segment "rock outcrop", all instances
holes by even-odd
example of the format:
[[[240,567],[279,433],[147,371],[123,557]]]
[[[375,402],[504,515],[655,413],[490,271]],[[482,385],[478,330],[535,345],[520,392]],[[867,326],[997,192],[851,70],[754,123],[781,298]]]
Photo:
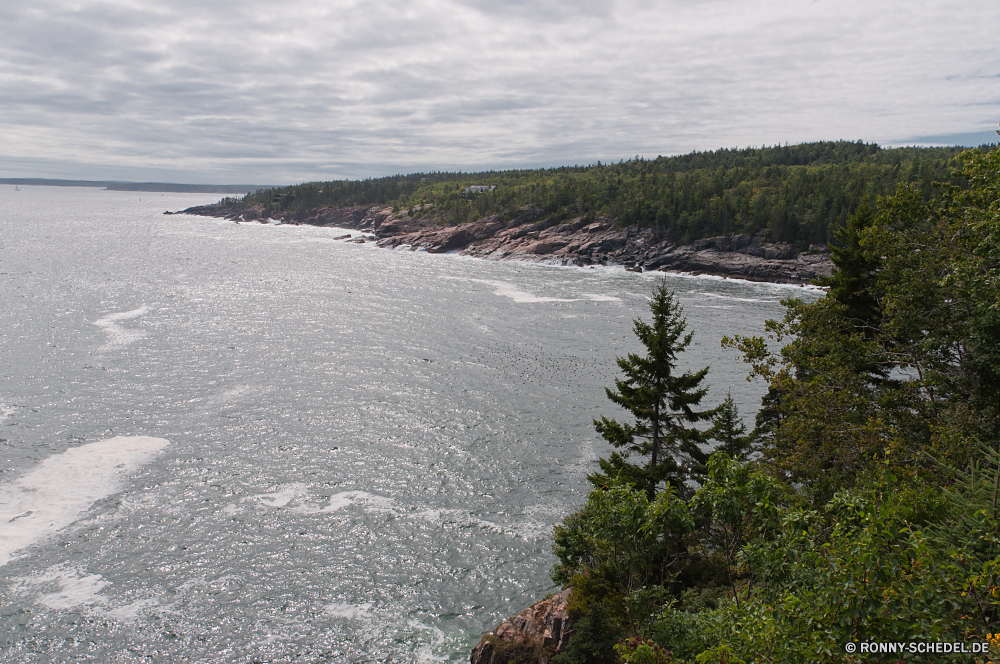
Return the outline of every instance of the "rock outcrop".
[[[506,664],[517,657],[522,662],[527,657],[541,664],[547,664],[551,657],[565,648],[572,633],[571,625],[567,613],[567,604],[571,590],[567,589],[534,605],[520,614],[504,621],[492,633],[485,635],[473,650],[470,659],[471,664]]]
[[[231,205],[217,204],[186,209],[183,213],[226,218],[238,222],[265,222],[272,219],[281,223],[342,227],[373,232],[379,247],[422,249],[432,253],[455,252],[487,259],[512,259],[566,265],[621,265],[633,271],[650,270],[714,275],[758,281],[803,284],[832,273],[833,264],[825,247],[811,247],[809,252],[798,252],[791,245],[770,242],[762,235],[731,235],[702,239],[686,245],[677,245],[657,236],[652,229],[635,227],[618,228],[612,218],[606,217],[587,222],[581,218],[560,223],[538,219],[540,211],[529,207],[522,208],[518,216],[506,221],[497,216],[484,217],[473,222],[451,226],[440,226],[434,216],[413,219],[406,211],[395,212],[388,206],[331,208],[272,212],[261,206],[242,208]]]

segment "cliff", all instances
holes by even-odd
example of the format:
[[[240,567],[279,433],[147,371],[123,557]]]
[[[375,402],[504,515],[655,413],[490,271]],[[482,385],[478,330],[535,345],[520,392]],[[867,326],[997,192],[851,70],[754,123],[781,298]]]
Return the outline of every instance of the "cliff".
[[[531,661],[546,664],[552,656],[565,648],[572,633],[570,621],[567,615],[567,604],[571,590],[567,589],[534,605],[520,614],[502,622],[492,633],[485,635],[471,653],[470,664],[507,664],[512,661],[524,662]]]
[[[261,206],[242,208],[233,205],[218,204],[189,208],[181,213],[225,218],[240,222],[269,222],[341,227],[373,232],[380,247],[423,249],[432,253],[455,252],[488,259],[513,259],[563,265],[621,265],[634,271],[652,270],[704,274],[766,282],[804,284],[821,275],[830,275],[834,267],[824,246],[809,252],[797,252],[791,245],[768,242],[763,236],[733,235],[702,239],[688,245],[677,245],[657,236],[652,229],[635,227],[617,228],[612,218],[600,218],[588,223],[581,219],[558,223],[537,220],[540,211],[527,207],[515,218],[507,221],[495,215],[455,226],[440,226],[433,217],[413,218],[405,211],[393,212],[390,206],[361,206],[273,212]]]

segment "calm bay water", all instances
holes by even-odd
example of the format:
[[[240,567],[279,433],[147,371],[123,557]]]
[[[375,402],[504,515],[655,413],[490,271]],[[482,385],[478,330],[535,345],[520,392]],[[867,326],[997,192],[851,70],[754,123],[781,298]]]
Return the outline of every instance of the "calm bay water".
[[[647,314],[646,301],[659,275],[482,261],[338,242],[338,229],[250,225],[161,213],[214,201],[217,196],[120,192],[73,188],[3,187],[0,198],[0,662],[463,662],[481,634],[551,590],[551,526],[582,504],[597,457],[608,452],[590,424],[594,416],[620,414],[603,394],[615,376],[614,356],[638,350],[630,320]],[[710,363],[711,406],[731,390],[749,424],[764,386],[748,383],[736,353],[718,347],[723,334],[760,334],[764,319],[781,317],[780,298],[817,293],[784,286],[671,276],[696,338],[684,359],[695,369]]]

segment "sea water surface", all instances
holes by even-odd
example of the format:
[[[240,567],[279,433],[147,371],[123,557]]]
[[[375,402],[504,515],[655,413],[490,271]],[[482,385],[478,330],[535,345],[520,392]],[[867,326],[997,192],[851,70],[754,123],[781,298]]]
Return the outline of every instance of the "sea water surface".
[[[215,201],[217,196],[118,192],[82,188],[2,187],[0,199],[0,662],[463,662],[481,634],[551,591],[551,528],[584,501],[597,458],[609,450],[592,429],[593,417],[623,415],[604,396],[616,375],[615,356],[641,350],[630,330],[660,275],[485,261],[337,242],[338,229],[248,224],[161,213]],[[711,365],[709,406],[731,391],[749,424],[765,386],[745,381],[745,366],[718,342],[726,334],[761,334],[764,320],[782,316],[781,297],[818,297],[808,290],[731,280],[670,276],[695,337],[683,360],[690,369]]]

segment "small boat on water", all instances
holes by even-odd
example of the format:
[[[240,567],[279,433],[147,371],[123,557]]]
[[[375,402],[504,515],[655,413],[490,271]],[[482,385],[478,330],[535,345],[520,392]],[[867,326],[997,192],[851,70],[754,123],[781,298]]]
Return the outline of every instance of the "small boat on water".
[[[20,191],[19,186],[17,185],[15,185],[15,191]]]

